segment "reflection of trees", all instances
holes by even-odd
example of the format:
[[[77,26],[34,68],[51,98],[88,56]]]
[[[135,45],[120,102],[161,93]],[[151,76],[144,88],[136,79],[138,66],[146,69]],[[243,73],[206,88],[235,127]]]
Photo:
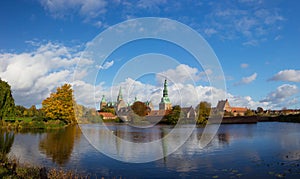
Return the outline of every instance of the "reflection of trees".
[[[0,162],[5,161],[7,159],[7,155],[10,151],[14,141],[14,133],[8,132],[6,132],[0,131]]]
[[[79,139],[81,135],[81,131],[80,131],[78,126],[70,126],[62,130],[47,133],[45,138],[40,141],[39,148],[42,153],[46,154],[47,157],[51,157],[53,161],[60,165],[63,165],[68,162],[69,159],[73,149],[75,140]]]
[[[230,140],[230,137],[228,133],[219,133],[218,135],[217,133],[219,143],[222,144],[229,144]]]

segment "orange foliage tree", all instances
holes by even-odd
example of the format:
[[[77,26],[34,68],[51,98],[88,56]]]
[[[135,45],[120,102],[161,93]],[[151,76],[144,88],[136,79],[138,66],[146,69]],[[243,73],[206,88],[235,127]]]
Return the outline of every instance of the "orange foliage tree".
[[[62,86],[57,88],[57,90],[55,93],[51,93],[49,97],[45,99],[42,103],[42,109],[45,114],[46,118],[54,120],[60,120],[66,123],[67,124],[74,123],[76,122],[75,115],[74,107],[75,103],[73,95],[73,91],[71,85],[69,84],[65,84]]]

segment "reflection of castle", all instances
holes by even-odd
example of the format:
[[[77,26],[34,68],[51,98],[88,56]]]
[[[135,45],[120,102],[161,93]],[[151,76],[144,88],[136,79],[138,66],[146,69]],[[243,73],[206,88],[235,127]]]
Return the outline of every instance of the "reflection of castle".
[[[159,104],[159,109],[155,111],[151,101],[147,101],[143,103],[148,107],[148,114],[146,117],[147,120],[152,121],[160,121],[163,117],[171,112],[172,108],[172,104],[169,98],[168,93],[168,84],[166,79],[164,82],[163,95]],[[100,103],[100,110],[106,108],[114,108],[119,117],[124,120],[127,121],[127,116],[130,110],[131,105],[135,102],[137,102],[137,99],[135,98],[134,102],[130,104],[131,103],[126,103],[123,99],[121,87],[120,87],[116,102],[106,102],[106,100],[104,94]],[[188,107],[186,108],[181,108],[181,110],[183,118],[194,119],[195,119],[196,115],[196,113],[193,107]]]

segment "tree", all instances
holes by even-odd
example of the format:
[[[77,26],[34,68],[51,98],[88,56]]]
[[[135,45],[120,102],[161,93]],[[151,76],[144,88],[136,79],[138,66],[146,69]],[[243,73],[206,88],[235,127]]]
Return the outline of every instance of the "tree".
[[[132,106],[131,107],[131,108],[135,114],[141,117],[142,117],[146,116],[149,112],[149,110],[146,104],[142,102],[138,101],[134,102]]]
[[[1,77],[0,79],[0,119],[2,122],[3,117],[13,116],[14,114],[15,105],[13,95],[12,97],[11,89],[10,85],[6,82],[1,80]]]
[[[174,107],[173,105],[171,112],[167,115],[164,117],[168,120],[165,121],[169,124],[177,124],[178,121],[183,114],[181,112],[181,107],[179,105],[175,105]]]
[[[245,111],[245,116],[253,116],[254,114],[254,113],[251,109],[247,109],[246,113]]]
[[[264,112],[264,109],[261,107],[257,107],[257,110],[256,110],[258,114],[260,114]]]
[[[198,115],[197,124],[206,124],[211,111],[211,104],[205,101],[202,101],[197,107],[196,109],[198,110]]]
[[[104,107],[100,109],[100,112],[107,112],[111,113],[115,115],[116,114],[115,109],[114,107]]]
[[[15,112],[17,117],[22,117],[25,115],[23,115],[26,110],[27,110],[24,106],[18,105],[15,107]]]
[[[38,114],[38,110],[37,110],[35,105],[32,105],[28,110],[29,116],[32,117],[39,115]]]
[[[70,84],[65,84],[62,86],[57,88],[57,90],[55,93],[51,93],[49,97],[45,99],[42,103],[42,109],[45,114],[46,118],[56,120],[61,120],[65,122],[66,124],[71,123],[76,123],[74,107],[75,103],[73,95],[73,91]]]

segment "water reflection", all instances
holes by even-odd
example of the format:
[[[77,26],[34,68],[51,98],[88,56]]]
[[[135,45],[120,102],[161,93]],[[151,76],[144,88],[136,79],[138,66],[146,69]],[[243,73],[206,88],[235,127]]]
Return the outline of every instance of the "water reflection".
[[[74,144],[75,141],[80,140],[81,133],[78,127],[71,126],[62,130],[54,131],[47,133],[45,137],[40,141],[39,146],[39,150],[49,158],[50,158],[56,163],[61,166],[65,164],[69,161],[71,154],[73,150]]]
[[[0,160],[1,162],[6,160],[7,158],[7,156],[10,151],[14,141],[14,133],[10,132],[5,132],[1,130],[0,131]]]
[[[86,137],[95,148],[112,158],[122,161],[130,162],[135,163],[143,163],[161,159],[175,151],[184,143],[189,136],[188,134],[193,132],[194,126],[192,125],[187,125],[184,127],[156,126],[151,128],[136,128],[128,125],[110,126],[105,126],[101,125],[95,126],[88,125],[90,126],[83,125],[81,128]]]
[[[288,171],[292,168],[292,172],[286,174],[286,176],[299,176],[300,170],[300,124],[282,123],[257,123],[259,124],[221,125],[219,131],[205,148],[198,147],[203,134],[203,128],[196,128],[186,142],[172,154],[167,154],[176,146],[181,134],[189,130],[189,126],[184,126],[168,139],[162,137],[169,134],[173,127],[167,126],[156,126],[150,129],[141,129],[129,127],[125,125],[116,125],[108,126],[110,133],[118,137],[112,138],[108,137],[102,125],[95,125],[85,124],[81,125],[81,129],[86,131],[93,142],[97,142],[103,146],[106,150],[110,150],[115,156],[122,155],[128,158],[128,160],[137,159],[140,157],[157,157],[154,155],[163,155],[165,157],[155,161],[146,163],[138,164],[122,162],[112,159],[100,153],[88,143],[85,137],[82,137],[78,128],[68,128],[62,131],[50,132],[42,134],[36,133],[27,133],[22,134],[18,133],[15,136],[15,141],[12,148],[12,153],[16,154],[17,158],[26,159],[21,161],[36,163],[46,166],[53,166],[50,160],[54,162],[55,166],[60,165],[64,168],[71,169],[81,172],[83,171],[89,174],[96,174],[98,178],[104,177],[113,178],[146,178],[152,177],[156,178],[201,177],[211,178],[214,176],[219,176],[219,178],[236,178],[242,176],[252,176],[249,178],[274,178],[277,173]],[[139,149],[129,145],[124,140],[136,143],[142,143],[160,140],[160,148],[154,148],[150,146],[147,148]]]

